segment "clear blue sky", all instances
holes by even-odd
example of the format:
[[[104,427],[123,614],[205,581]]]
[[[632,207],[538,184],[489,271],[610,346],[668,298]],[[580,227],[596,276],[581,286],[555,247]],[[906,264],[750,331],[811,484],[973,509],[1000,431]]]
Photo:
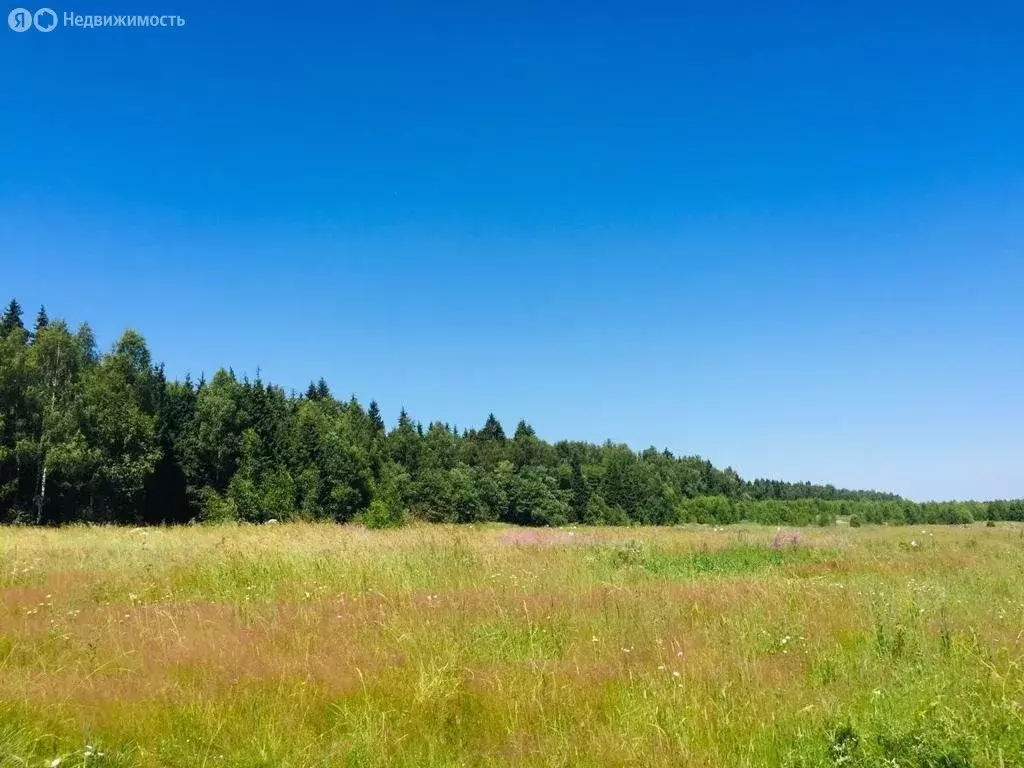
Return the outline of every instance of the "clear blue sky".
[[[404,403],[416,418],[478,426],[492,409],[509,429],[526,417],[543,437],[618,441],[704,455],[743,474],[893,490],[917,499],[1024,496],[1024,12],[1021,3],[688,3],[603,2],[246,4],[102,2],[54,10],[101,14],[176,13],[188,19],[183,29],[66,29],[16,34],[0,26],[0,140],[0,292],[74,322],[89,320],[106,347],[126,325],[140,329],[172,375],[210,373],[221,364],[297,389],[323,374],[337,394],[378,400],[390,420]]]

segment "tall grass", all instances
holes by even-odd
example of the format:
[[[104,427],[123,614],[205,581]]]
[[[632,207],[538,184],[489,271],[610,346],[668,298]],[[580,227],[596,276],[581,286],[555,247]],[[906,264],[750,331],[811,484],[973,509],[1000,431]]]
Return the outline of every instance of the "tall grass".
[[[425,526],[386,531],[299,524],[267,527],[0,529],[0,766],[226,766],[638,765],[737,766],[1024,766],[1024,529],[1010,524],[949,528],[813,528],[785,534],[768,527],[554,530]]]

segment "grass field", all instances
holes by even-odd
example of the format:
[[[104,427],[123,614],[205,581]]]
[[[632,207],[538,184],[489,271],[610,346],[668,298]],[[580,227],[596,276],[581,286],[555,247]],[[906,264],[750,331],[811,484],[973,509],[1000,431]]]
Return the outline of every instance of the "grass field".
[[[647,766],[1024,766],[1024,527],[1001,523],[995,527],[836,527],[781,531],[764,527],[552,530],[426,526],[377,532],[349,526],[291,525],[252,527],[0,529],[0,766],[642,765]]]

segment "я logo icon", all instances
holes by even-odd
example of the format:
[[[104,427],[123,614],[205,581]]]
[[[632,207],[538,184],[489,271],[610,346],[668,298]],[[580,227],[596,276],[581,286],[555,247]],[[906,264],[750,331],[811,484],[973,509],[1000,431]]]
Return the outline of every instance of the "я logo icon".
[[[33,27],[42,32],[49,32],[57,27],[57,15],[51,8],[41,8],[34,13],[26,8],[15,8],[8,14],[8,24],[11,30],[18,32],[25,32]]]

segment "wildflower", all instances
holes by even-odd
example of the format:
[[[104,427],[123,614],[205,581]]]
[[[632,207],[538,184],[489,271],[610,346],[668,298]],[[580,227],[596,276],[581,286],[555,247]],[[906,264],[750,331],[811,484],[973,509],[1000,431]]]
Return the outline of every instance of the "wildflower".
[[[591,641],[592,643],[596,643],[600,641],[599,640],[597,636],[592,636]]]
[[[676,678],[680,677],[680,672],[675,670],[672,673],[673,677],[677,677]]]
[[[916,540],[912,540],[909,545],[913,548],[917,548],[919,546],[917,541]]]
[[[800,542],[800,536],[799,532],[788,533],[780,530],[774,537],[771,545],[773,549],[777,550],[785,546],[797,546]]]
[[[61,757],[57,757],[49,762],[49,768],[57,768],[61,765],[62,761]]]

